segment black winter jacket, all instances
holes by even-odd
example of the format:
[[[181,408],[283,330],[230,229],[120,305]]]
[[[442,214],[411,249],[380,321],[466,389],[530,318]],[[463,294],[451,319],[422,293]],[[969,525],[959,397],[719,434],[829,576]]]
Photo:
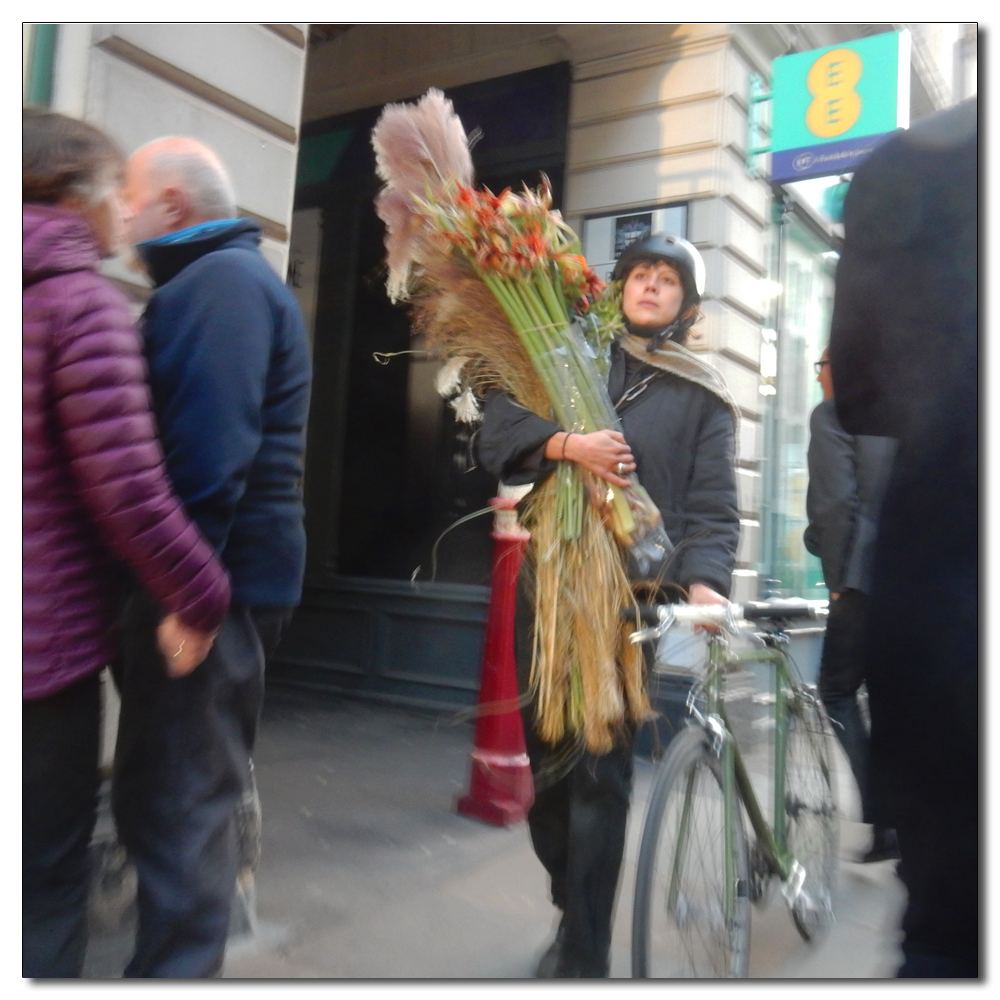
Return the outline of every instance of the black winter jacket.
[[[665,529],[676,548],[665,577],[686,588],[699,581],[725,596],[729,596],[739,532],[735,468],[735,421],[726,404],[712,392],[679,376],[645,365],[615,346],[608,380],[613,403],[617,403],[625,391],[650,375],[655,376],[635,398],[618,406],[623,432],[635,458],[639,479],[661,512]],[[521,406],[505,393],[495,392],[486,401],[483,424],[476,441],[480,465],[510,485],[541,481],[555,470],[557,463],[544,458],[542,452],[549,437],[563,428]]]
[[[872,721],[869,787],[875,821],[896,825],[904,816],[949,858],[975,858],[978,823],[981,697],[978,684],[981,650],[978,595],[980,546],[978,303],[978,105],[974,98],[921,120],[884,141],[856,171],[844,207],[845,240],[837,270],[829,354],[838,416],[847,433],[895,436],[900,443],[881,511],[873,570],[871,617],[880,624],[868,634],[865,665]],[[979,912],[974,900],[953,932],[975,950]]]
[[[880,509],[896,448],[896,440],[887,437],[847,434],[837,419],[834,399],[830,398],[817,405],[810,418],[810,439],[808,450],[809,485],[807,491],[806,506],[809,523],[804,535],[806,549],[821,559],[826,587],[834,594],[852,588],[871,593],[871,566]]]

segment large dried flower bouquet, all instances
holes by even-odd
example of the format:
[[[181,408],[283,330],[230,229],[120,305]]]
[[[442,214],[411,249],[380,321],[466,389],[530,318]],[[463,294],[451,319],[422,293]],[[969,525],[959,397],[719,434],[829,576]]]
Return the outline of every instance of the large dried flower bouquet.
[[[620,428],[600,373],[610,336],[606,301],[592,308],[603,286],[583,258],[577,237],[552,207],[547,179],[538,191],[494,193],[473,187],[473,169],[466,134],[448,99],[433,89],[416,104],[386,106],[371,135],[383,184],[375,205],[385,225],[390,298],[410,303],[414,331],[443,363],[438,379],[439,392],[453,396],[457,414],[475,420],[478,400],[488,389],[503,389],[523,405],[575,432]],[[528,495],[525,518],[533,538],[526,569],[534,574],[535,628],[531,681],[541,736],[554,745],[568,738],[605,753],[626,716],[638,721],[648,709],[640,648],[627,641],[630,628],[622,624],[620,610],[634,601],[625,566],[625,549],[639,562],[662,557],[670,546],[656,508],[634,475],[627,490],[618,489],[565,461],[555,474]]]

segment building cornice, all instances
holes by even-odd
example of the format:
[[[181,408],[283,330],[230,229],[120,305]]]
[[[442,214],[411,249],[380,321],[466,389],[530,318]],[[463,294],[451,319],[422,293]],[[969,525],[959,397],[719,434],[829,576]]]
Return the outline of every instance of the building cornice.
[[[730,39],[730,33],[724,29],[701,35],[683,36],[667,42],[588,59],[571,58],[573,65],[573,77],[575,82],[596,79],[676,60],[703,52],[716,50],[724,47]],[[572,56],[572,42],[568,41]]]
[[[114,34],[109,34],[96,42],[96,47],[107,53],[132,65],[161,80],[202,100],[215,107],[247,122],[276,138],[293,145],[297,143],[297,130],[292,126],[233,95]]]

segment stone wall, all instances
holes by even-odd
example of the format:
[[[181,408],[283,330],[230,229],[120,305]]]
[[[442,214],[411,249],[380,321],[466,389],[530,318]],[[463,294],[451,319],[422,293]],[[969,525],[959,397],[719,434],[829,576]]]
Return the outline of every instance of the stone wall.
[[[565,215],[578,230],[585,217],[679,201],[688,202],[688,235],[707,263],[703,321],[693,331],[691,344],[721,371],[743,414],[738,446],[738,486],[742,528],[734,590],[735,600],[756,596],[756,565],[759,559],[763,398],[759,392],[760,331],[766,320],[761,281],[767,273],[765,232],[771,195],[767,183],[749,178],[744,164],[750,64],[725,25],[671,25],[646,33],[632,51],[601,51],[591,44],[590,58],[574,61]]]
[[[88,24],[60,24],[53,88],[53,109],[89,119],[109,132],[128,153],[154,138],[178,134],[196,137],[216,150],[232,175],[240,213],[260,221],[265,235],[261,250],[282,277],[287,264],[306,53],[305,25],[137,23]],[[126,284],[141,285],[143,281],[119,262],[110,266],[111,275]]]

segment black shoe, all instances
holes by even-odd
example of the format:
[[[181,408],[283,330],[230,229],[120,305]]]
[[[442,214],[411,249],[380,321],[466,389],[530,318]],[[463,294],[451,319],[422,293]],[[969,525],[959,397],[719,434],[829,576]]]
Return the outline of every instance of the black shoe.
[[[873,831],[872,847],[858,860],[864,864],[899,859],[900,855],[895,829],[874,826]]]
[[[557,968],[559,963],[564,935],[565,917],[560,922],[554,939],[539,961],[535,973],[535,978],[557,978]]]

